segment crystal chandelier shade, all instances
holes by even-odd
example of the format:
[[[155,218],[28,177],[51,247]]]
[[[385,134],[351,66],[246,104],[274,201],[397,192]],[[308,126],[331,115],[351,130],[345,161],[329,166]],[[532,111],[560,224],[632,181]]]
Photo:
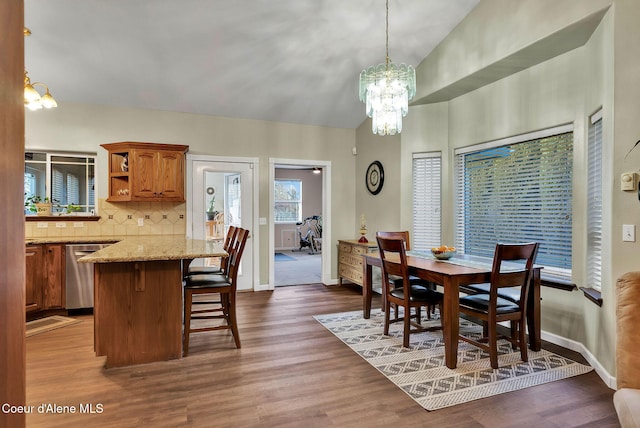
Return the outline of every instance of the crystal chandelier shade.
[[[359,90],[359,97],[366,105],[365,111],[368,117],[372,118],[372,133],[382,135],[393,135],[402,131],[402,118],[408,113],[408,103],[415,95],[416,90],[415,71],[411,65],[402,64],[398,65],[391,62],[388,53],[388,0],[386,4],[386,62],[365,69],[360,73]]]

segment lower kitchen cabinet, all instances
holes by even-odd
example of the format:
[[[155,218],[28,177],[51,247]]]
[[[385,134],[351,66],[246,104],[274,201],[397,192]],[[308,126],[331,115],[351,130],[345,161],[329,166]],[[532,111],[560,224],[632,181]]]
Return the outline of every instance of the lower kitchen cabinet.
[[[44,265],[43,260],[43,245],[27,245],[25,251],[26,272],[25,283],[25,294],[26,312],[38,311],[42,309],[42,297],[43,269]]]
[[[65,244],[37,244],[35,245],[26,245],[25,255],[26,271],[25,285],[26,311],[29,317],[36,317],[40,311],[61,310],[65,308],[66,287]]]

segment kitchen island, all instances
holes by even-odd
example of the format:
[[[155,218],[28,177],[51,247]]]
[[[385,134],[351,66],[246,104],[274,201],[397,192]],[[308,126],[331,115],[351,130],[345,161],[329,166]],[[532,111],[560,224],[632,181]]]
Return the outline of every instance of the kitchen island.
[[[115,367],[181,358],[182,354],[182,276],[183,267],[195,258],[216,257],[226,257],[227,253],[222,249],[222,242],[188,239],[181,236],[160,236],[128,237],[117,243],[77,260],[83,263],[94,263],[94,349],[97,356],[106,356],[106,367]]]

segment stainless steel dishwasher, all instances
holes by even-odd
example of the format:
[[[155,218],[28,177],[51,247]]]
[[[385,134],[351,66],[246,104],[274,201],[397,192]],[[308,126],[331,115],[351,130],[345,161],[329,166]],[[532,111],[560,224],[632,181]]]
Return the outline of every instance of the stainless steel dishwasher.
[[[66,246],[66,310],[93,308],[94,304],[94,265],[91,263],[78,263],[78,259],[111,245],[104,243],[92,244],[71,244]]]

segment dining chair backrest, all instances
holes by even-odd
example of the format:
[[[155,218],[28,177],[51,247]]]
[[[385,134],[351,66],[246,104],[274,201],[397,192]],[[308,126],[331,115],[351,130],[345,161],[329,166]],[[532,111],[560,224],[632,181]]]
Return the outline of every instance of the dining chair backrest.
[[[409,231],[378,231],[375,236],[379,236],[383,238],[403,239],[405,244],[405,250],[410,252],[411,248],[410,241],[410,236]]]
[[[223,249],[230,255],[227,257],[223,257],[220,263],[220,269],[222,273],[227,274],[228,268],[229,258],[231,254],[231,251],[235,244],[237,238],[237,234],[239,229],[235,226],[230,226],[227,232],[227,237],[226,235],[225,241],[223,245]]]
[[[250,232],[246,229],[238,228],[236,230],[236,237],[233,248],[230,250],[228,260],[228,269],[227,276],[234,289],[236,287],[237,277],[241,259]]]
[[[382,265],[383,283],[383,291],[387,294],[390,288],[390,276],[394,275],[402,279],[404,289],[409,291],[404,293],[405,299],[409,300],[411,287],[409,285],[409,280],[408,267],[406,258],[405,241],[401,238],[387,238],[377,235],[376,238],[378,245]]]
[[[491,277],[490,297],[492,302],[496,302],[500,288],[509,287],[521,287],[519,305],[526,308],[527,302],[528,290],[531,280],[533,272],[533,268],[539,245],[536,241],[531,243],[515,244],[497,244],[495,249]],[[508,266],[504,266],[502,262],[509,262]]]
[[[233,241],[235,238],[236,228],[237,230],[236,226],[231,225],[228,230],[227,233],[225,240],[223,244],[223,248],[226,252],[230,246],[231,246]]]

